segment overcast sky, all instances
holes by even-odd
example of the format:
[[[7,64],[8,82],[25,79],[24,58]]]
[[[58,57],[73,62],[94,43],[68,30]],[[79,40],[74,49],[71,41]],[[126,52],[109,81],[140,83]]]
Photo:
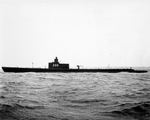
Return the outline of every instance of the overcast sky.
[[[73,67],[78,64],[87,67],[116,66],[150,66],[150,0],[0,0],[0,66],[10,66],[31,67],[33,61],[35,67],[43,67],[47,66],[47,63],[53,60],[56,55],[61,62],[70,63]]]

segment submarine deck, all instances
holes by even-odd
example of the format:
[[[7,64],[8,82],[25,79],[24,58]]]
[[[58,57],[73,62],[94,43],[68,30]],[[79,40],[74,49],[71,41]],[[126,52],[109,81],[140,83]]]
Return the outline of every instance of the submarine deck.
[[[56,69],[40,68],[29,68],[13,67],[2,67],[3,71],[6,72],[17,72],[15,73],[24,72],[68,72],[66,73],[71,72],[99,72],[114,73],[123,72],[138,73],[143,73],[148,71],[145,70],[137,70],[133,69],[129,68],[131,69],[125,68],[127,69],[119,68],[113,68],[107,69],[109,68],[105,69]]]

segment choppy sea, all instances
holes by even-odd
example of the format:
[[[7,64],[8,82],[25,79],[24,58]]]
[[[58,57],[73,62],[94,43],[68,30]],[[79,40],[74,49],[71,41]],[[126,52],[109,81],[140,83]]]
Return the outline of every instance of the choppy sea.
[[[144,73],[81,73],[7,73],[1,72],[0,75],[0,120],[150,120],[150,72]]]

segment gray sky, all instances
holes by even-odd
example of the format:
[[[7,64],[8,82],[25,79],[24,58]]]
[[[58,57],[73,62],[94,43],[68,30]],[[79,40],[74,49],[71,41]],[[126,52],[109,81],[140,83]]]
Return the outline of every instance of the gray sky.
[[[61,62],[70,63],[73,67],[78,64],[86,67],[115,66],[150,66],[150,1],[148,0],[0,0],[0,66],[24,66],[28,67],[32,65],[33,61],[35,67],[42,67],[47,66],[47,63],[53,60],[56,55]]]

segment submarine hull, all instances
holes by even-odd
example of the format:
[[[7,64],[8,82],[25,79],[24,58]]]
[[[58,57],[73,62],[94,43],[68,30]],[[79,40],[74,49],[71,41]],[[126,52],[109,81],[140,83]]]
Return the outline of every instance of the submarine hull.
[[[12,72],[16,73],[27,72],[44,72],[42,73],[51,72],[68,72],[66,73],[71,72],[99,72],[114,73],[123,72],[138,73],[143,73],[147,72],[146,70],[142,70],[126,69],[56,69],[40,68],[28,68],[12,67],[2,67],[3,71],[6,72]]]

